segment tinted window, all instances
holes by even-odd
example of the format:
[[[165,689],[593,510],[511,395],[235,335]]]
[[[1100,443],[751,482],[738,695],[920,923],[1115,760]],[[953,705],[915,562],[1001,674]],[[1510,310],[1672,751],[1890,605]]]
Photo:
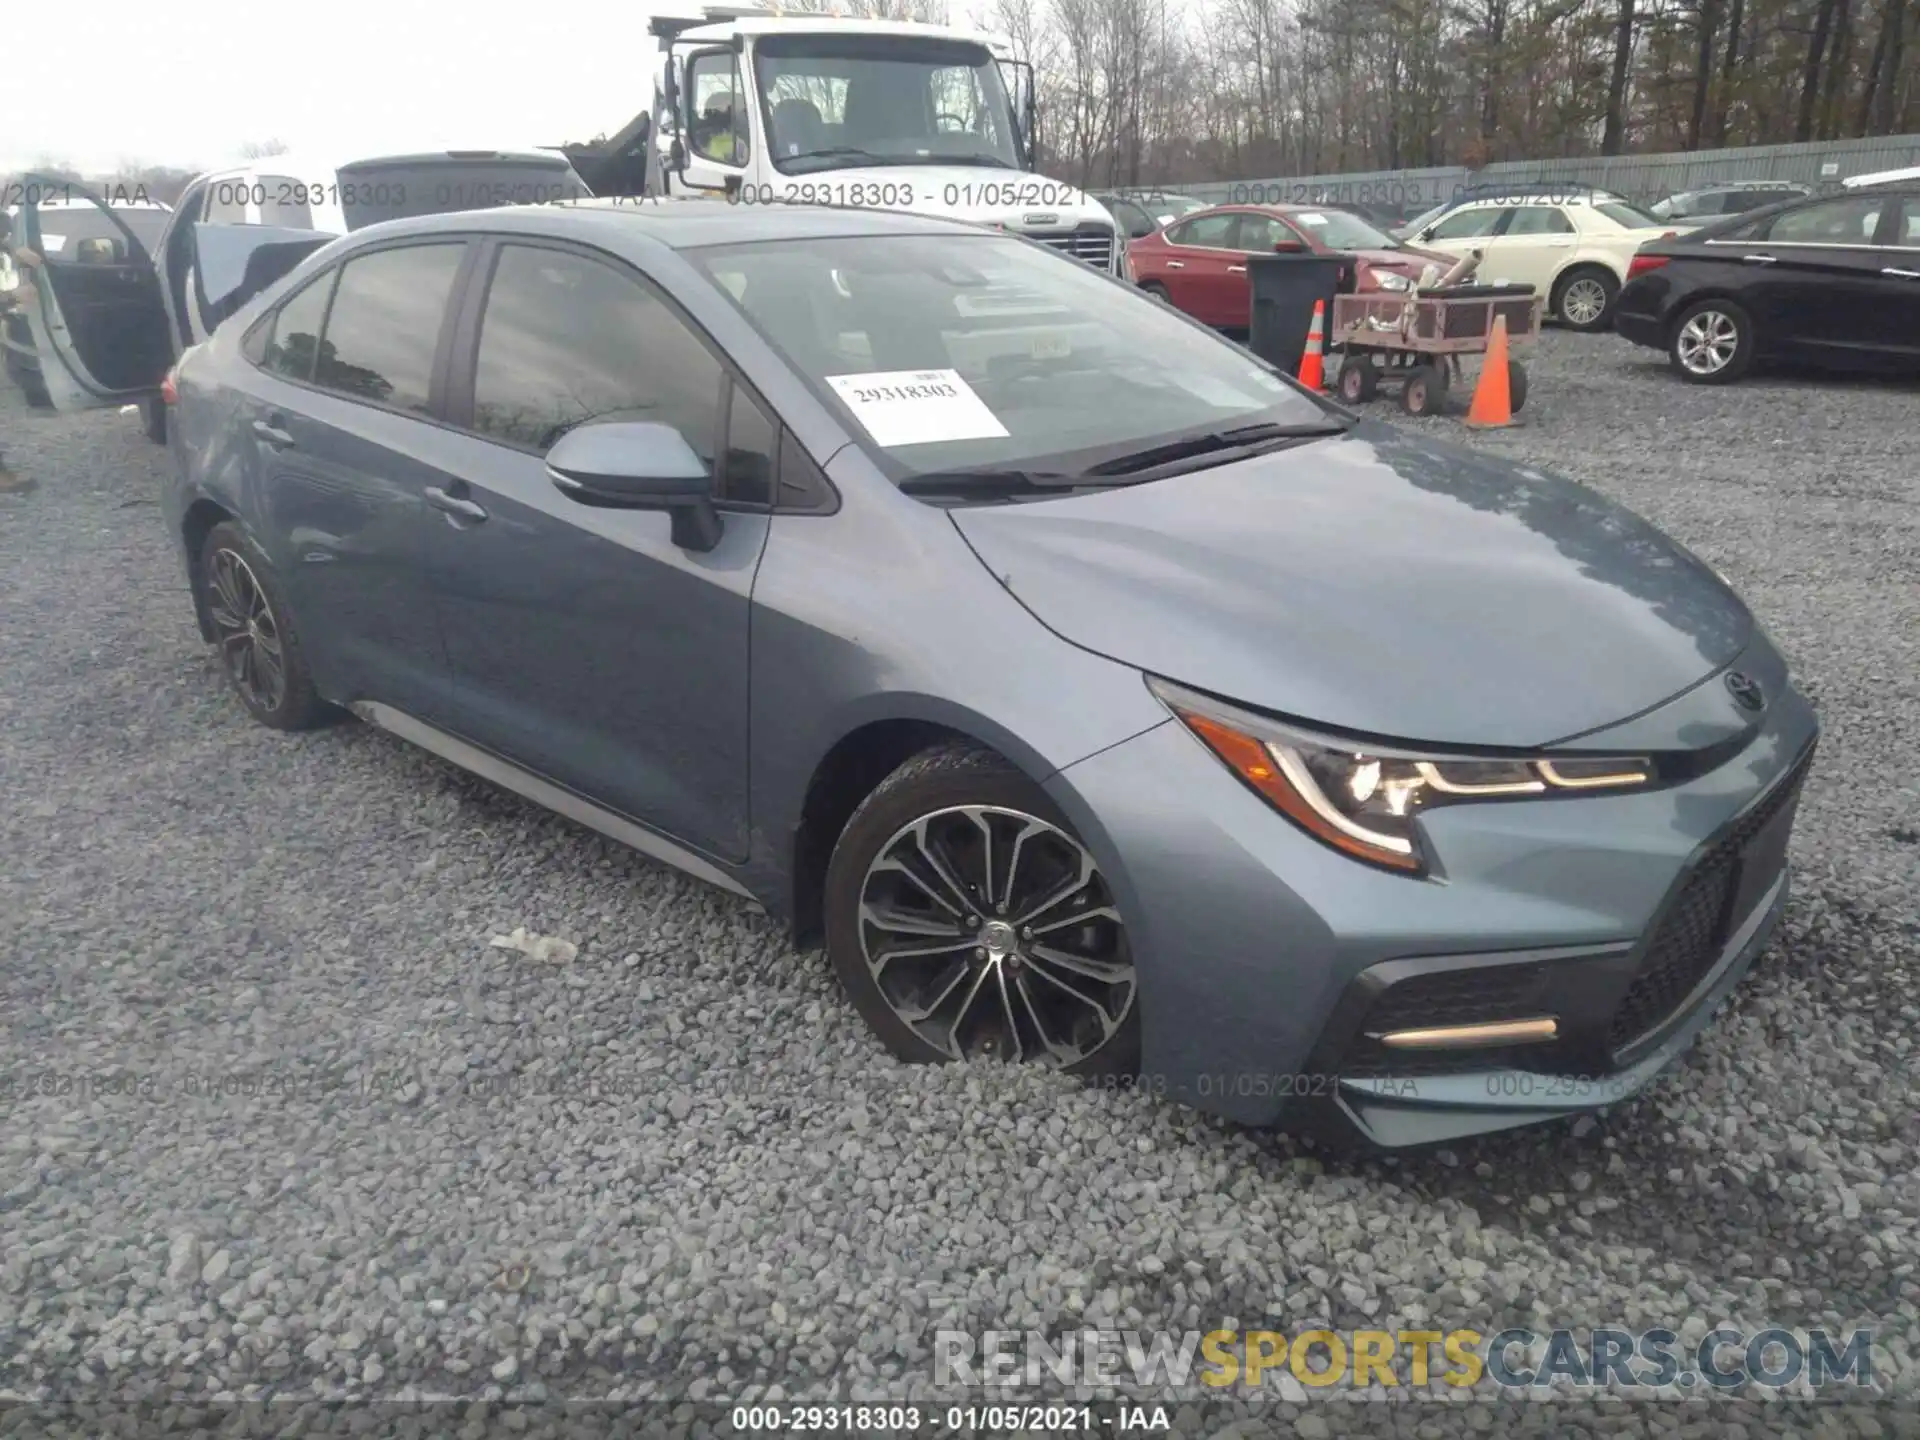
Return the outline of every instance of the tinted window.
[[[778,428],[747,392],[735,386],[730,405],[722,496],[726,500],[755,505],[771,505],[778,443]]]
[[[270,325],[270,337],[261,361],[265,369],[303,381],[311,379],[329,298],[338,271],[330,271],[304,287],[280,306]]]
[[[1299,243],[1300,237],[1274,217],[1255,214],[1242,214],[1236,235],[1235,248],[1252,253],[1271,252],[1275,244],[1283,242]]]
[[[1773,243],[1864,245],[1872,243],[1885,201],[1884,196],[1858,196],[1823,201],[1773,217],[1766,225],[1765,239]]]
[[[1623,228],[1631,229],[1656,227],[1660,222],[1656,218],[1636,207],[1618,201],[1602,201],[1593,204],[1591,209]]]
[[[496,160],[459,160],[404,162],[372,162],[343,166],[338,173],[338,194],[345,226],[349,232],[391,219],[522,204],[546,204],[588,197],[590,193],[566,159],[508,158]]]
[[[372,253],[349,260],[342,269],[313,380],[323,387],[407,410],[424,411],[428,404],[434,358],[447,302],[465,246],[455,243],[410,246]]]
[[[1151,233],[1157,228],[1155,219],[1139,206],[1131,201],[1113,196],[1104,203],[1122,229],[1131,237],[1138,238]]]
[[[1168,228],[1167,237],[1173,244],[1217,248],[1231,248],[1232,231],[1239,216],[1231,213],[1206,215]]]
[[[262,225],[287,228],[312,229],[313,225],[307,185],[288,176],[264,175],[260,179],[255,198],[260,200]]]
[[[718,424],[721,366],[704,344],[668,306],[635,278],[597,261],[560,251],[509,245],[500,253],[483,316],[475,378],[474,425],[479,431],[517,445],[544,451],[570,428],[595,420],[618,419],[660,422],[675,426],[698,455],[711,466]]]
[[[1434,226],[1430,238],[1440,241],[1488,237],[1507,212],[1497,207],[1461,210],[1445,217]]]
[[[1506,232],[1508,236],[1571,234],[1575,228],[1564,212],[1555,207],[1530,205],[1517,208]]]

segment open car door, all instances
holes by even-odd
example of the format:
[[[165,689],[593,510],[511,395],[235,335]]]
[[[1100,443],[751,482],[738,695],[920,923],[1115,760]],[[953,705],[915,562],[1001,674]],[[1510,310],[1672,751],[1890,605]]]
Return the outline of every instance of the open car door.
[[[24,201],[14,222],[16,306],[25,319],[42,385],[53,408],[62,411],[122,405],[154,394],[174,357],[155,267],[146,247],[105,201],[80,186],[50,177],[27,175],[23,183]],[[61,196],[68,204],[42,214],[39,197]]]
[[[222,321],[335,237],[312,229],[274,227],[254,224],[204,222],[207,191],[213,175],[203,175],[188,184],[177,203],[169,227],[160,242],[156,265],[174,356],[209,337]]]

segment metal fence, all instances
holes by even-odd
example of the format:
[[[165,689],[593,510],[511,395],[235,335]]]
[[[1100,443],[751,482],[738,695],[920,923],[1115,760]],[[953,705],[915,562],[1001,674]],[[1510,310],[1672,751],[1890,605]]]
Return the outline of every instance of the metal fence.
[[[1473,184],[1532,181],[1596,186],[1646,202],[1674,192],[1725,182],[1749,180],[1793,181],[1823,188],[1852,175],[1920,165],[1920,134],[1861,139],[1650,155],[1502,162],[1479,169],[1447,167],[1194,183],[1168,186],[1211,203],[1332,203],[1435,204],[1454,197]]]

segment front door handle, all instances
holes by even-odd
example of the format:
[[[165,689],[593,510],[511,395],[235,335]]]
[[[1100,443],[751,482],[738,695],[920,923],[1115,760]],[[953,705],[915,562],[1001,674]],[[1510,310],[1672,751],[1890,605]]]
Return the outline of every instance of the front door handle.
[[[1166,261],[1166,268],[1171,269],[1184,269],[1184,262],[1174,260]]]
[[[1777,263],[1776,257],[1768,254],[1749,254],[1741,257],[1746,263],[1765,264]]]
[[[488,518],[488,512],[475,502],[454,496],[440,487],[427,487],[424,492],[429,504],[449,514],[480,523]]]
[[[295,444],[294,437],[287,431],[270,424],[264,420],[256,420],[252,422],[251,428],[256,437],[275,449],[283,449],[292,448]]]
[[[1247,268],[1245,265],[1230,265],[1227,269],[1227,273],[1245,273]]]
[[[1882,275],[1898,278],[1920,280],[1920,271],[1911,270],[1894,267],[1888,267],[1881,271]]]

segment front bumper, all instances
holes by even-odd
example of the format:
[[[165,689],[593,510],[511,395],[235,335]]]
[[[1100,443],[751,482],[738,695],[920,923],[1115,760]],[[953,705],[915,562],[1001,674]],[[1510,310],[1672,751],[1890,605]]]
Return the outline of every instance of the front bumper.
[[[1785,841],[1818,727],[1810,707],[1788,684],[1779,659],[1761,639],[1737,664],[1766,681],[1769,709],[1726,732],[1718,763],[1683,783],[1637,794],[1442,807],[1422,819],[1442,873],[1420,880],[1372,869],[1310,839],[1240,784],[1175,721],[1066,769],[1048,787],[1101,857],[1126,917],[1139,971],[1143,1077],[1153,1091],[1244,1123],[1324,1129],[1386,1147],[1430,1143],[1604,1106],[1634,1092],[1685,1049],[1764,946],[1785,900]],[[1391,1031],[1552,1016],[1554,1041],[1492,1050],[1396,1051],[1379,1039]],[[1617,732],[1656,749],[1659,729],[1695,733],[1708,708],[1730,700],[1716,679]]]

